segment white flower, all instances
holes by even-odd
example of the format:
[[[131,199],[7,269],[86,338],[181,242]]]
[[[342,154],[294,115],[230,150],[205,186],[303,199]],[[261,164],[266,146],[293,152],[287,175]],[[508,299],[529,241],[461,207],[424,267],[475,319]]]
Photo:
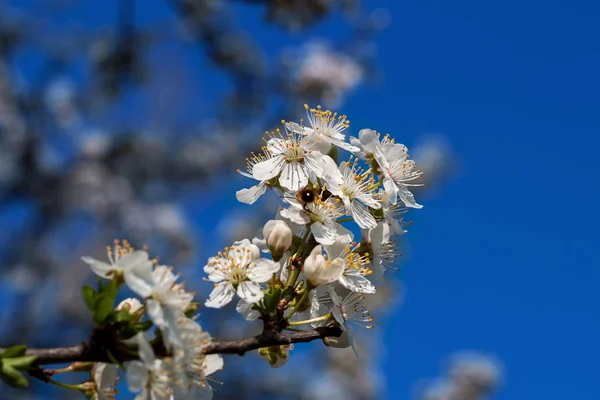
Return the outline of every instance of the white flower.
[[[351,143],[360,149],[354,152],[356,156],[364,160],[371,161],[374,157],[376,152],[382,152],[385,147],[394,145],[394,140],[387,134],[382,138],[380,138],[380,134],[373,130],[369,129],[361,129],[359,133],[359,138],[354,137],[350,137],[350,143]]]
[[[207,307],[220,308],[229,303],[237,291],[239,297],[249,303],[255,303],[261,300],[264,295],[259,285],[268,281],[280,268],[280,264],[271,260],[260,258],[260,251],[256,245],[251,244],[249,240],[245,239],[243,241],[235,243],[230,249],[226,248],[224,252],[215,257],[211,257],[203,271],[209,275],[208,279],[216,284],[205,304]]]
[[[180,322],[181,328],[181,334],[183,346],[176,352],[173,365],[174,369],[174,373],[178,379],[179,385],[174,387],[175,399],[179,399],[180,392],[186,392],[186,398],[202,400],[208,400],[212,398],[213,391],[209,384],[210,375],[223,367],[223,361],[220,355],[206,355],[205,350],[212,340],[208,333],[203,331],[199,324],[194,321],[187,318],[182,318]]]
[[[127,381],[129,390],[133,392],[141,392],[136,396],[136,400],[144,400],[148,399],[155,400],[168,400],[170,396],[169,377],[162,360],[156,358],[152,348],[149,343],[144,333],[140,332],[136,337],[139,350],[139,356],[141,361],[133,361],[126,363]]]
[[[325,258],[322,253],[322,246],[317,244],[304,262],[302,270],[304,274],[310,283],[315,286],[329,284],[339,280],[342,275],[344,268],[344,263],[337,259],[332,261]]]
[[[238,201],[248,204],[252,204],[257,201],[257,199],[265,193],[268,186],[267,183],[268,180],[261,180],[258,184],[249,188],[242,189],[236,192],[236,197]],[[237,171],[242,175],[254,179],[253,173],[254,167],[257,164],[270,159],[272,155],[263,147],[263,154],[256,154],[252,153],[250,157],[246,159],[247,167],[247,173],[239,170]]]
[[[127,298],[119,303],[115,309],[117,311],[119,311],[123,309],[127,310],[130,314],[134,314],[142,308],[142,305],[140,301],[136,298]]]
[[[115,398],[115,389],[117,374],[117,366],[113,364],[101,363],[95,363],[91,371],[93,381],[95,388],[95,392],[93,400],[110,400]]]
[[[368,237],[370,244],[370,249],[373,259],[372,263],[380,267],[385,270],[395,270],[399,269],[392,265],[397,257],[400,255],[396,253],[397,247],[397,243],[390,239],[390,227],[386,222],[380,221],[376,228],[369,230]]]
[[[108,247],[107,251],[110,264],[100,261],[88,256],[82,257],[82,260],[87,263],[95,274],[106,279],[112,279],[116,274],[123,273],[126,275],[134,270],[151,268],[152,263],[149,259],[148,252],[140,250],[134,251],[126,240],[122,245],[115,241],[114,250]]]
[[[319,198],[303,207],[296,199],[286,196],[286,200],[291,206],[280,211],[281,216],[289,220],[294,224],[305,225],[311,223],[310,229],[317,242],[324,245],[329,245],[339,241],[344,241],[348,242],[352,240],[353,236],[352,232],[345,228],[335,220],[345,214],[343,208],[338,206],[332,198],[323,201]]]
[[[127,284],[131,289],[142,297],[146,299],[146,310],[150,318],[163,332],[163,337],[165,341],[165,345],[169,350],[171,346],[180,344],[178,322],[178,318],[182,315],[193,299],[193,294],[185,292],[182,284],[176,284],[178,277],[166,266],[158,266],[149,274],[145,271],[141,274],[135,275],[135,279],[130,280]]]
[[[380,143],[379,136],[375,131],[368,129],[364,129],[360,131],[359,136],[363,151],[368,156],[370,151],[384,176],[383,184],[390,201],[392,204],[396,204],[398,196],[407,207],[418,208],[422,208],[422,206],[416,203],[413,195],[408,188],[410,186],[422,186],[418,184],[409,183],[421,177],[422,172],[416,168],[414,161],[408,159],[409,156],[407,147],[401,144],[396,144],[386,136]]]
[[[342,330],[346,330],[349,323],[361,325],[369,329],[374,328],[371,324],[373,320],[365,304],[363,295],[355,292],[351,292],[343,299],[335,293],[332,287],[328,287],[328,292],[329,296],[322,302],[329,307],[334,319],[340,326]]]
[[[340,163],[339,168],[331,161],[326,161],[324,172],[324,179],[327,185],[327,189],[334,195],[339,197],[342,201],[347,210],[362,229],[373,228],[376,226],[376,221],[369,211],[368,207],[376,209],[382,208],[380,202],[374,198],[374,191],[375,188],[374,181],[371,175],[362,171],[357,165],[356,158],[352,161]]]
[[[407,232],[403,227],[410,224],[405,222],[401,215],[407,212],[409,210],[400,203],[393,204],[390,202],[388,197],[384,197],[383,205],[382,206],[383,211],[383,215],[385,222],[390,226],[390,235],[402,235]]]
[[[283,255],[292,245],[293,233],[289,226],[283,220],[269,220],[264,226],[263,231],[264,239],[271,252],[274,261],[279,261]]]
[[[343,271],[338,280],[340,284],[349,290],[356,292],[368,294],[372,294],[376,292],[376,287],[365,277],[373,272],[368,266],[370,262],[368,256],[352,251],[351,244],[339,242],[329,246],[324,246],[329,259],[332,263],[336,263],[342,267]]]
[[[342,132],[346,130],[349,126],[349,122],[346,116],[335,113],[328,110],[322,110],[320,106],[315,109],[311,109],[306,103],[304,106],[306,110],[308,119],[310,126],[305,126],[294,123],[289,123],[288,126],[291,130],[308,136],[319,142],[318,148],[323,154],[327,154],[332,144],[350,152],[360,151],[358,147],[346,142],[346,136]]]
[[[291,191],[296,191],[307,185],[309,179],[315,183],[317,176],[322,176],[325,159],[330,157],[324,155],[317,151],[313,151],[312,147],[318,142],[316,140],[293,132],[289,132],[286,126],[287,133],[283,136],[278,130],[270,135],[274,136],[266,142],[267,144],[263,151],[268,152],[271,156],[262,161],[255,164],[252,169],[252,173],[254,178],[260,181],[267,181],[278,176],[279,183],[282,187]]]

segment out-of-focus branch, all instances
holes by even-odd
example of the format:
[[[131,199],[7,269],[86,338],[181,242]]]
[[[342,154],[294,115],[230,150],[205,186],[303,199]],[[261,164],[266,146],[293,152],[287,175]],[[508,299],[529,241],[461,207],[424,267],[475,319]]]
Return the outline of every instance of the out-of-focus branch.
[[[206,354],[238,354],[242,356],[247,352],[261,348],[296,343],[305,343],[328,337],[339,337],[342,333],[339,327],[321,327],[311,330],[286,334],[273,331],[265,331],[259,335],[244,339],[224,341],[214,341],[208,345],[205,351]],[[107,353],[107,348],[96,342],[92,339],[72,347],[40,349],[27,349],[25,356],[37,356],[35,364],[40,365],[79,362],[112,362]],[[120,362],[131,361],[139,358],[125,348],[110,349],[113,358]],[[158,343],[153,346],[157,355],[166,356],[167,354],[162,344]],[[0,352],[6,350],[0,347]]]

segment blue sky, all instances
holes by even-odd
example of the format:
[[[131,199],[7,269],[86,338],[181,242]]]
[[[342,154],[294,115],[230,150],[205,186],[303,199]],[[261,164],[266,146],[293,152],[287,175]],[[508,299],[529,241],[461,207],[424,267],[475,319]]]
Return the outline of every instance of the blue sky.
[[[367,8],[385,7],[391,12],[391,25],[377,37],[377,63],[385,83],[370,82],[355,92],[341,111],[349,115],[355,129],[368,127],[392,134],[397,140],[410,146],[423,134],[435,132],[446,135],[460,159],[459,174],[434,196],[422,198],[423,210],[412,213],[409,235],[410,253],[399,275],[407,289],[406,302],[391,317],[385,332],[388,354],[382,362],[387,376],[388,399],[408,399],[416,381],[440,374],[440,360],[460,349],[484,350],[504,360],[507,381],[497,399],[526,400],[599,399],[600,321],[600,276],[597,250],[600,160],[596,153],[599,147],[600,65],[600,3],[589,1],[464,1],[391,0],[364,2]],[[244,6],[243,25],[257,34],[255,38],[268,50],[286,43],[301,43],[307,36],[273,35],[278,29],[261,27],[262,10]],[[328,23],[310,29],[308,36],[339,40],[347,31],[339,18],[339,25]],[[139,11],[141,21],[151,21],[168,15],[163,2],[153,1]],[[218,77],[198,86],[203,99],[222,89],[224,82]],[[202,76],[209,66],[195,54],[193,75]],[[92,21],[112,21],[111,9],[92,15]],[[238,186],[222,194],[232,196]]]

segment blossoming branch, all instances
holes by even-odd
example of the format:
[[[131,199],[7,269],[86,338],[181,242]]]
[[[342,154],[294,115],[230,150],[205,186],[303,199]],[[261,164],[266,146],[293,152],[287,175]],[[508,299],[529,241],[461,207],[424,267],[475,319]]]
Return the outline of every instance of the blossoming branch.
[[[238,201],[250,204],[269,191],[275,191],[282,200],[281,208],[274,210],[274,219],[265,223],[262,238],[248,238],[234,243],[207,261],[204,270],[213,287],[203,306],[220,309],[238,297],[236,309],[245,321],[262,320],[264,329],[259,336],[231,341],[216,341],[199,324],[195,315],[199,305],[171,268],[151,258],[147,250],[136,250],[125,240],[108,248],[108,261],[85,257],[81,258],[101,280],[96,288],[83,286],[83,299],[90,311],[95,327],[87,341],[77,346],[52,349],[28,349],[22,345],[0,350],[0,377],[11,386],[23,387],[29,384],[23,373],[61,387],[82,392],[87,398],[100,400],[113,399],[116,394],[115,383],[118,375],[125,375],[129,390],[138,394],[136,399],[168,400],[213,398],[213,374],[224,367],[222,354],[242,354],[254,350],[273,367],[281,367],[288,361],[293,344],[321,339],[327,347],[353,347],[353,326],[372,328],[373,321],[364,298],[377,292],[370,278],[374,271],[396,270],[397,243],[392,237],[405,233],[403,215],[410,208],[421,208],[410,190],[421,173],[410,158],[407,147],[370,129],[361,129],[357,137],[345,138],[350,123],[347,117],[327,110],[306,107],[307,118],[298,122],[282,121],[282,128],[266,134],[261,152],[247,158],[247,171],[240,173],[256,181],[255,185],[237,192]],[[81,372],[89,375],[81,384],[67,384],[55,380],[55,376],[67,372]],[[138,296],[115,304],[118,292],[125,286]],[[45,364],[70,363],[66,368],[44,369]],[[341,151],[350,153],[347,159],[338,161]],[[353,231],[362,233],[360,239],[355,238]]]

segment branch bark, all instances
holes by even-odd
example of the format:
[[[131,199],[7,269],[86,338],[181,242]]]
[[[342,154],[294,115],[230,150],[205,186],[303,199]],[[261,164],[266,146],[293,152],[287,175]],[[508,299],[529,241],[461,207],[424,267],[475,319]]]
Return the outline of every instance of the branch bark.
[[[298,343],[304,343],[327,337],[339,337],[343,331],[336,327],[321,327],[311,330],[286,334],[274,331],[265,331],[261,334],[253,337],[243,339],[226,341],[213,341],[206,349],[206,354],[236,354],[243,356],[246,352],[265,347]],[[70,347],[42,349],[31,348],[26,351],[26,356],[37,356],[36,364],[41,365],[79,362],[102,362],[111,363],[105,348],[96,345],[89,340],[79,345]],[[137,357],[118,349],[110,349],[112,355],[120,362],[135,360]],[[164,356],[168,355],[160,343],[154,347],[157,355]],[[0,352],[6,350],[0,347]]]

